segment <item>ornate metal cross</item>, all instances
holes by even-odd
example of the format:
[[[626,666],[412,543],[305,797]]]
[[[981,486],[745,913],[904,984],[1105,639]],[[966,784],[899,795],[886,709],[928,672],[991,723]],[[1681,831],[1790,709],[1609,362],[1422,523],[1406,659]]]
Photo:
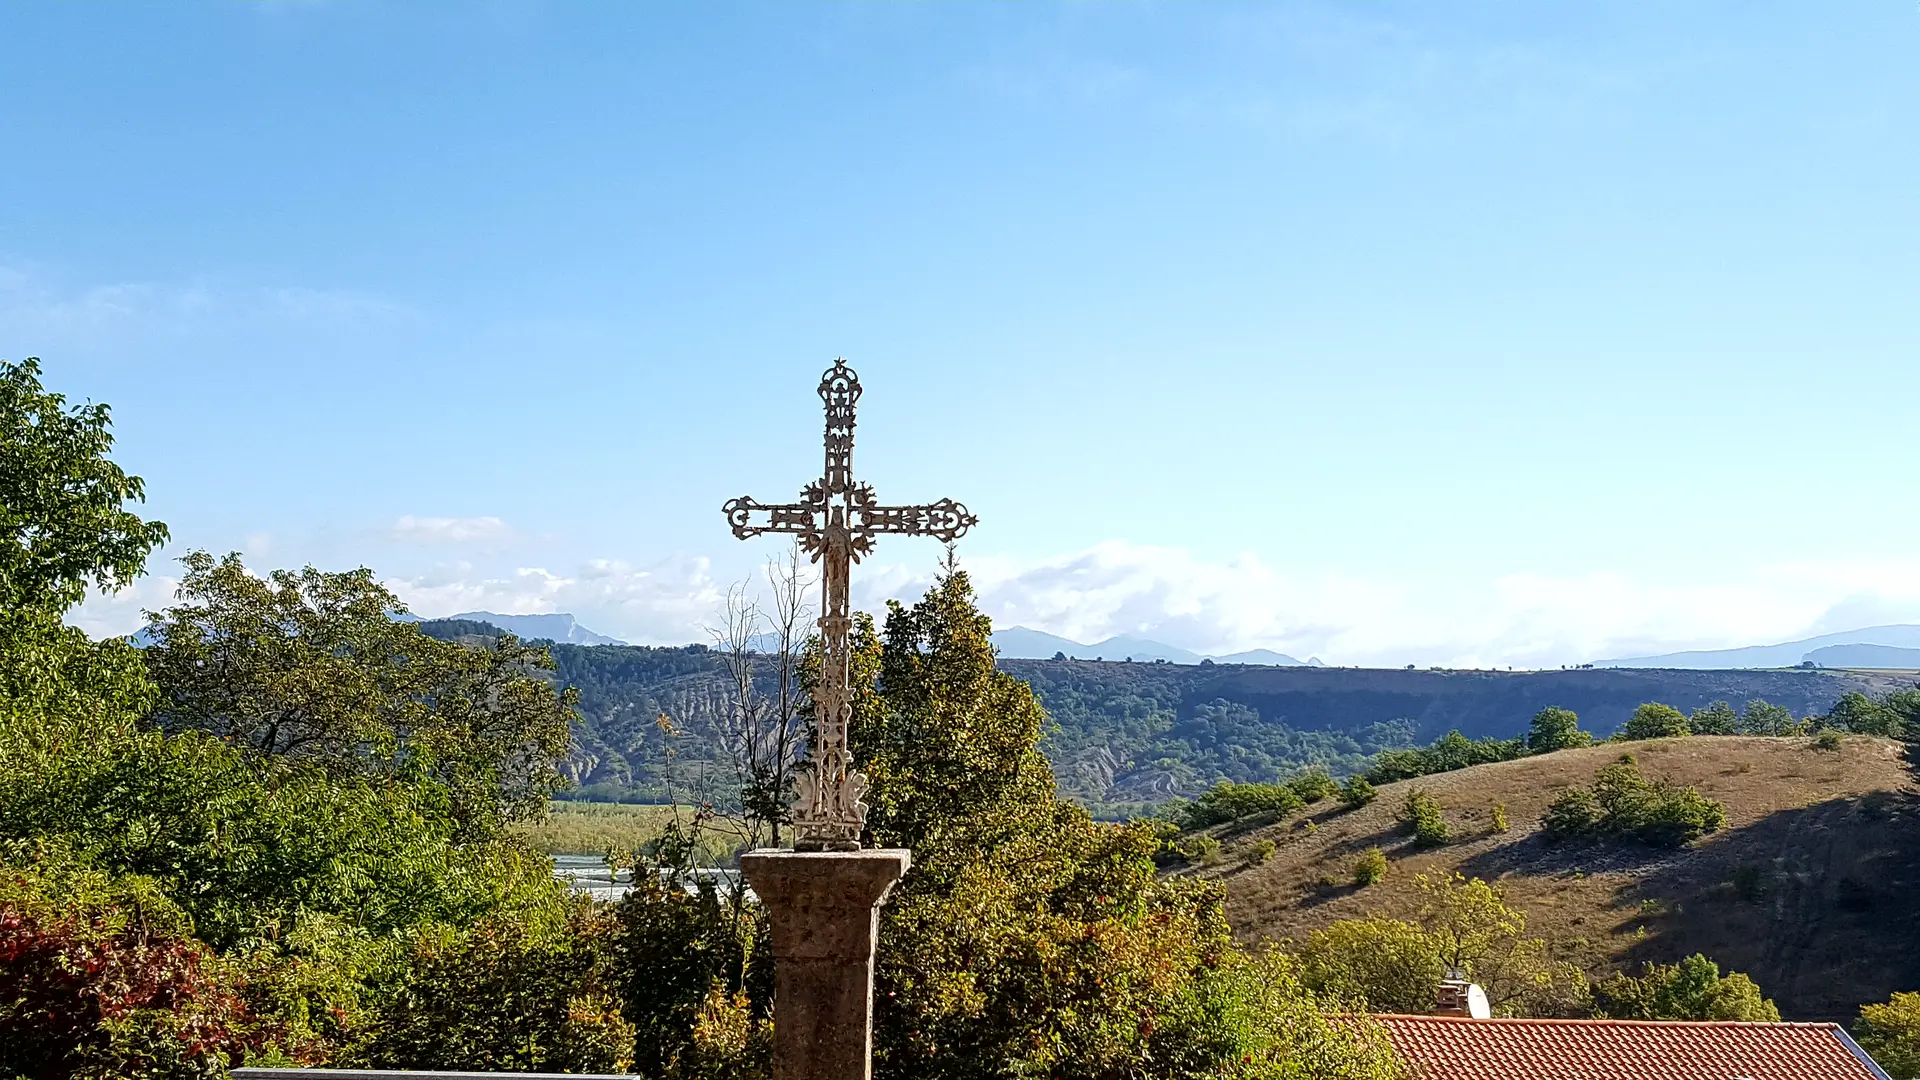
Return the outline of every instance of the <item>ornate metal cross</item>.
[[[793,815],[797,850],[858,850],[865,821],[867,778],[854,770],[847,736],[851,716],[849,635],[851,626],[849,587],[851,565],[872,550],[877,533],[931,536],[948,542],[961,536],[978,520],[952,498],[917,506],[878,506],[871,485],[852,480],[851,464],[856,406],[862,391],[856,373],[839,358],[818,385],[826,412],[824,476],[803,488],[798,504],[763,505],[746,496],[730,500],[722,507],[736,538],[747,539],[769,533],[795,534],[814,562],[824,563],[822,616],[818,621],[822,642],[822,667],[815,691],[816,733],[809,752],[813,768],[797,775]]]

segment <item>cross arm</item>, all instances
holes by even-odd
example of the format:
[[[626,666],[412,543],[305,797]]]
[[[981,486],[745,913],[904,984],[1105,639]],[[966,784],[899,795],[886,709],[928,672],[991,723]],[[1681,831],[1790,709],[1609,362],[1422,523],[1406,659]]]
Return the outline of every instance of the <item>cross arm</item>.
[[[964,505],[947,498],[933,503],[913,506],[855,506],[853,531],[859,532],[933,536],[943,541],[952,541],[965,534],[978,520]]]
[[[816,532],[818,507],[809,503],[763,505],[750,497],[742,496],[727,501],[722,508],[736,538],[746,539],[770,533],[810,534]]]

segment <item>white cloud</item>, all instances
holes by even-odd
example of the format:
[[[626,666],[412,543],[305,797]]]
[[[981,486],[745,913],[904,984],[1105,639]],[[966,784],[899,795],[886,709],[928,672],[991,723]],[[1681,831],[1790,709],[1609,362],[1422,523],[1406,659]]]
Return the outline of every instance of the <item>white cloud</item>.
[[[1204,560],[1185,550],[1113,541],[1055,558],[962,557],[986,610],[998,626],[1024,625],[1089,643],[1123,632],[1210,654],[1262,647],[1331,663],[1369,666],[1542,667],[1688,649],[1763,644],[1881,623],[1920,621],[1920,560],[1867,560],[1780,564],[1726,573],[1716,580],[1652,581],[1611,571],[1559,576],[1534,573],[1443,579],[1281,570],[1250,554],[1224,560]],[[519,614],[569,612],[595,631],[646,644],[702,642],[718,619],[724,590],[705,558],[675,557],[645,565],[601,558],[560,570],[534,564],[500,571],[455,559],[422,574],[385,581],[415,613],[432,618],[475,609]],[[115,596],[90,598],[69,620],[96,635],[131,633],[141,625],[140,610],[170,604],[175,579],[154,576]],[[855,574],[855,606],[879,614],[888,598],[915,600],[932,578],[928,559],[911,564],[867,562]],[[459,532],[454,525],[417,526],[433,534]],[[436,523],[493,519],[414,519]]]
[[[387,530],[388,535],[400,541],[418,544],[456,544],[507,539],[513,535],[512,530],[501,518],[494,516],[460,517],[442,517],[402,515]]]
[[[1110,542],[1064,557],[1034,560],[964,559],[985,610],[999,626],[1023,625],[1089,643],[1116,634],[1136,634],[1202,652],[1221,653],[1261,647],[1338,664],[1544,667],[1650,653],[1775,642],[1822,631],[1920,618],[1920,563],[1878,562],[1772,566],[1714,581],[1654,582],[1610,572],[1565,576],[1520,573],[1489,578],[1420,579],[1279,571],[1250,554],[1225,561],[1205,561],[1184,550]],[[911,598],[927,580],[897,567],[874,567],[858,584],[862,606],[873,610],[887,596]]]
[[[477,609],[507,614],[571,613],[592,630],[639,643],[681,644],[705,639],[704,627],[715,620],[722,598],[706,559],[675,559],[640,567],[617,560],[590,560],[568,573],[557,573],[542,567],[521,567],[503,575],[477,576],[471,564],[455,563],[415,578],[393,578],[384,582],[417,614],[434,618]]]

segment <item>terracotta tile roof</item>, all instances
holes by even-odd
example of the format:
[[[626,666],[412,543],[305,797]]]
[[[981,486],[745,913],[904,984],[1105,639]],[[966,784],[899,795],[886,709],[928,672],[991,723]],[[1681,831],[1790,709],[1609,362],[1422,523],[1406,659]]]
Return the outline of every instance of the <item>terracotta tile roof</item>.
[[[1380,1015],[1373,1018],[1384,1026],[1393,1045],[1421,1080],[1889,1080],[1837,1025],[1822,1023],[1653,1022],[1586,1020],[1481,1019],[1435,1016]]]

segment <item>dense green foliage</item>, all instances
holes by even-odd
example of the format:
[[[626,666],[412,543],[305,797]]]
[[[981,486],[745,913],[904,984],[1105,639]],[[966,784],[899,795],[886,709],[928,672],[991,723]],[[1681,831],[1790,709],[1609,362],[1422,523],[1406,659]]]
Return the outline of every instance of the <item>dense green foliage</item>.
[[[1421,748],[1390,750],[1380,753],[1363,775],[1373,784],[1381,784],[1522,757],[1528,752],[1525,739],[1469,739],[1457,731],[1452,731],[1429,746]]]
[[[1338,1033],[1298,984],[1285,957],[1244,955],[1231,944],[1217,888],[1184,879],[1156,880],[1151,858],[1160,841],[1146,825],[1105,826],[1055,795],[1050,769],[1038,746],[1045,717],[1027,685],[995,669],[986,619],[975,610],[965,574],[950,571],[918,605],[890,611],[884,642],[865,637],[860,669],[879,674],[873,691],[857,700],[853,741],[872,780],[870,828],[875,844],[912,847],[916,863],[884,911],[876,990],[876,1074],[891,1078],[1008,1075],[1071,1077],[1233,1075],[1374,1076],[1391,1067],[1380,1049]]]
[[[264,1046],[269,1031],[252,1016],[240,993],[237,973],[189,935],[187,919],[164,896],[138,882],[119,881],[67,864],[54,868],[35,866],[0,869],[0,1075],[94,1078],[149,1076],[211,1077]]]
[[[1678,709],[1664,703],[1650,702],[1637,707],[1617,737],[1628,740],[1640,740],[1688,735],[1690,731],[1687,716]]]
[[[1543,819],[1543,830],[1549,839],[1560,840],[1579,838],[1626,838],[1657,846],[1680,847],[1725,825],[1725,806],[1689,786],[1675,786],[1663,780],[1647,781],[1631,755],[1624,755],[1619,761],[1601,768],[1591,788],[1572,788],[1553,801]]]
[[[1386,1077],[1395,1067],[1375,1033],[1336,1026],[1279,954],[1246,955],[1231,943],[1217,886],[1156,876],[1153,858],[1162,841],[1152,824],[1105,825],[1057,796],[1050,767],[1039,746],[1046,717],[1025,684],[998,669],[964,574],[950,571],[918,605],[891,609],[883,637],[863,615],[855,620],[853,744],[869,779],[869,842],[913,849],[915,862],[882,911],[876,978],[875,1074],[887,1080],[926,1077]],[[765,1075],[770,991],[762,918],[751,904],[708,887],[692,892],[639,888],[618,908],[627,933],[618,965],[644,1072],[678,1080]],[[1301,802],[1291,787],[1272,785],[1287,801]]]
[[[1336,922],[1312,934],[1297,946],[1303,982],[1317,991],[1364,1002],[1372,1011],[1423,1014],[1433,1010],[1437,986],[1449,971],[1461,971],[1483,987],[1500,1015],[1579,1016],[1586,1008],[1586,981],[1574,967],[1551,959],[1547,941],[1526,936],[1526,914],[1508,905],[1502,887],[1455,874],[1447,877],[1421,875],[1415,880],[1423,901],[1415,920],[1380,917]]]
[[[1551,706],[1543,709],[1532,718],[1526,742],[1527,750],[1532,753],[1546,753],[1564,749],[1583,747],[1591,744],[1592,736],[1578,728],[1578,715],[1571,710]]]
[[[1896,992],[1887,1002],[1864,1005],[1853,1030],[1856,1039],[1890,1075],[1899,1080],[1920,1080],[1920,992]]]
[[[1854,733],[1899,738],[1912,738],[1920,734],[1920,687],[1892,691],[1873,697],[1853,690],[1842,695],[1824,719],[1829,726]]]
[[[1339,796],[1341,802],[1347,809],[1356,809],[1374,801],[1378,796],[1376,788],[1365,777],[1356,775],[1347,779],[1341,786]]]
[[[1381,849],[1374,847],[1366,850],[1356,860],[1353,868],[1352,881],[1356,887],[1363,888],[1375,884],[1384,878],[1389,868],[1387,857]]]
[[[1275,818],[1301,810],[1307,804],[1289,784],[1257,783],[1237,784],[1223,781],[1180,809],[1178,819],[1183,828],[1195,829],[1236,820],[1254,818]]]
[[[1591,986],[1595,1015],[1614,1019],[1775,1022],[1781,1019],[1777,1008],[1746,975],[1736,972],[1721,976],[1719,966],[1703,955],[1696,954],[1671,965],[1648,964],[1639,976],[1620,972]]]
[[[68,407],[64,398],[43,388],[37,358],[17,364],[0,361],[0,612],[62,612],[82,600],[89,585],[111,592],[142,574],[148,554],[168,538],[162,523],[143,521],[125,505],[143,499],[144,481],[123,471],[106,456],[112,445],[109,408],[103,403]]]
[[[1443,846],[1449,839],[1449,830],[1438,802],[1428,793],[1417,788],[1409,789],[1399,815],[1399,820],[1413,835],[1416,845],[1423,847]]]
[[[470,836],[490,835],[502,822],[539,815],[561,779],[554,763],[568,751],[570,708],[578,696],[537,677],[553,667],[545,650],[520,645],[510,634],[470,644],[440,641],[389,615],[404,608],[365,568],[343,573],[275,571],[263,579],[250,574],[236,554],[217,561],[203,551],[187,554],[176,605],[149,617],[144,658],[162,695],[153,717],[168,731],[203,731],[276,760],[318,762],[332,775],[433,778],[451,799],[454,814]]]

